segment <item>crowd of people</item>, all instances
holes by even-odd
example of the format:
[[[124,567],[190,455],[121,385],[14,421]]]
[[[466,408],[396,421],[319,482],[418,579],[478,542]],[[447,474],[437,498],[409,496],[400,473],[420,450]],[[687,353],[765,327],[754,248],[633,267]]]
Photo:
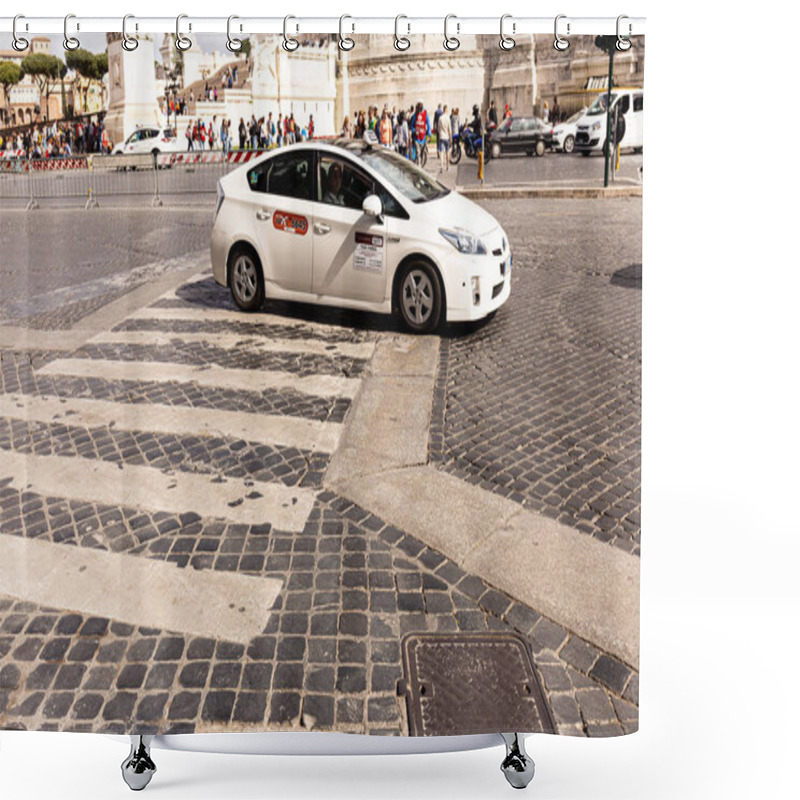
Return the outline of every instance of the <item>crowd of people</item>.
[[[27,158],[40,159],[99,153],[111,153],[112,145],[102,119],[93,118],[80,118],[72,121],[42,122],[9,134],[0,131],[0,151],[23,151]]]

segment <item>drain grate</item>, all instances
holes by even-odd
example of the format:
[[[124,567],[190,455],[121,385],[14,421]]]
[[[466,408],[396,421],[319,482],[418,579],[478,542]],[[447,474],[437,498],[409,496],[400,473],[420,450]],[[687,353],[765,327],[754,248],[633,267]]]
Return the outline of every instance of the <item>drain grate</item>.
[[[410,736],[455,735],[508,732],[554,732],[552,717],[545,701],[528,646],[517,634],[496,632],[485,634],[445,634],[411,633],[404,638],[402,644],[405,679],[399,687],[399,694],[406,694]]]

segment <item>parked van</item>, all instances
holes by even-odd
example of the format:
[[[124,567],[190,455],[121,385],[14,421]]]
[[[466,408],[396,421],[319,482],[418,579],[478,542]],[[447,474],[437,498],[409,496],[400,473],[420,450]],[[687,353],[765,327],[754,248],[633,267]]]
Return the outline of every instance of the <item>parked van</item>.
[[[612,126],[616,123],[616,135],[613,139],[615,144],[619,144],[621,148],[632,148],[637,152],[643,150],[643,88],[626,88],[616,87],[611,91],[611,122]],[[589,108],[584,117],[578,124],[575,140],[575,150],[589,156],[593,152],[604,152],[606,137],[608,92],[602,92]]]

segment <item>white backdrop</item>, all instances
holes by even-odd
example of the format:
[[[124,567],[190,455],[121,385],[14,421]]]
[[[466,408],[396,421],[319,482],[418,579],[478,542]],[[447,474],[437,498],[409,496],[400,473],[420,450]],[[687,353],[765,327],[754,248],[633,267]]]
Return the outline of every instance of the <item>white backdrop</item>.
[[[644,282],[644,403],[641,710],[639,734],[609,741],[542,737],[529,740],[538,775],[527,791],[529,797],[652,800],[664,798],[783,798],[797,795],[796,758],[798,706],[796,629],[800,615],[796,453],[800,444],[797,416],[798,278],[793,191],[797,185],[797,158],[785,143],[797,129],[793,93],[784,88],[796,69],[784,31],[794,32],[797,12],[768,2],[723,18],[684,0],[669,3],[669,12],[602,1],[531,5],[514,0],[490,13],[613,16],[623,13],[648,16]],[[349,798],[508,798],[511,791],[498,770],[502,750],[444,756],[291,759],[211,756],[156,751],[159,772],[146,792],[152,798]],[[4,798],[83,800],[129,796],[118,769],[128,747],[102,736],[1,732],[0,737],[0,785]],[[404,0],[394,7],[349,0],[346,7],[308,0],[277,12],[297,15],[382,14],[488,16],[485,4]],[[203,1],[184,6],[141,0],[119,13],[270,14],[269,9],[250,0],[225,8]],[[106,15],[108,6],[87,0],[67,6],[50,0],[39,0],[34,7],[12,3],[3,13]]]

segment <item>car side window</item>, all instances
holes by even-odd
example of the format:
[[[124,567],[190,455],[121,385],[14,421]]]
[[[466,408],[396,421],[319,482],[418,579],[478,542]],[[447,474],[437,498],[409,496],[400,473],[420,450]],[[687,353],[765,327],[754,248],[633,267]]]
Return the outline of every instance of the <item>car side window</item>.
[[[521,119],[512,119],[510,127],[510,132],[518,132],[524,129],[524,121]]]
[[[633,102],[633,108],[634,112],[643,111],[643,94],[634,95]]]
[[[252,191],[308,200],[312,200],[313,162],[313,152],[305,150],[286,154],[269,159],[254,167],[248,173],[248,184]]]
[[[630,95],[625,95],[620,99],[619,106],[619,114],[627,114],[630,109]]]
[[[373,184],[372,180],[345,161],[328,155],[322,155],[319,160],[319,179],[316,200],[325,204],[342,206],[354,209],[361,210],[364,199],[373,192]]]
[[[384,215],[405,219],[410,219],[407,213],[389,191],[380,183],[375,181],[375,194],[380,198]]]

